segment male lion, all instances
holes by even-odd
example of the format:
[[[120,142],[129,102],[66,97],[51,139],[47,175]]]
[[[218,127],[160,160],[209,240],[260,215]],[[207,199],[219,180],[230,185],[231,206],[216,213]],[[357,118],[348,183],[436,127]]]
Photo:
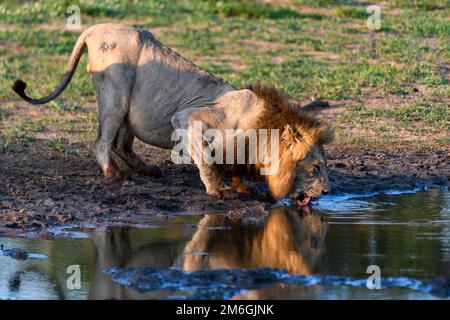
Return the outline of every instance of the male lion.
[[[34,100],[25,94],[26,84],[20,80],[16,81],[12,89],[26,101],[33,104],[47,103],[59,96],[71,80],[84,49],[88,48],[88,72],[92,73],[98,101],[99,113],[99,134],[96,146],[96,156],[106,178],[110,180],[122,179],[123,175],[112,158],[112,153],[116,154],[129,166],[139,172],[152,177],[160,177],[160,170],[155,166],[146,165],[132,150],[134,136],[153,146],[171,149],[174,145],[171,136],[175,128],[183,128],[191,132],[194,121],[202,121],[204,129],[213,128],[223,131],[228,128],[241,129],[260,128],[281,130],[278,169],[274,174],[265,176],[274,199],[289,196],[297,199],[299,204],[307,204],[311,198],[330,190],[326,168],[326,161],[322,145],[331,139],[330,132],[321,122],[309,115],[298,111],[275,89],[260,85],[241,90],[236,89],[226,82],[202,70],[155,39],[152,33],[120,24],[99,24],[86,29],[78,39],[70,57],[67,69],[59,86],[49,96]],[[239,177],[245,173],[240,166],[229,166],[227,170],[222,166],[205,163],[197,156],[190,154],[199,169],[201,179],[205,185],[207,193],[214,196],[224,196],[230,193],[223,180],[224,172],[232,176],[232,188],[243,193],[248,190]],[[260,163],[246,168],[261,168]]]

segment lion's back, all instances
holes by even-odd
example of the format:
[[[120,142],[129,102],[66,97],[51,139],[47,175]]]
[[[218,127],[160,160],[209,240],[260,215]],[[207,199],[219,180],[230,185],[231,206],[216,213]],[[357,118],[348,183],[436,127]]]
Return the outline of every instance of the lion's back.
[[[88,49],[89,72],[102,72],[115,65],[135,65],[138,63],[142,44],[140,33],[141,31],[123,24],[107,23],[95,25],[86,30],[87,35],[86,42]]]

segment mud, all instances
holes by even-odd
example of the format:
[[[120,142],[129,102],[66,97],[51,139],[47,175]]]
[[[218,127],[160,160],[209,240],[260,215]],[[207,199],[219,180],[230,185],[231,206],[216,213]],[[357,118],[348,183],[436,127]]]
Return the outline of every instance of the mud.
[[[26,152],[0,155],[0,232],[12,234],[25,230],[37,230],[34,236],[53,237],[47,232],[42,230],[56,226],[80,224],[139,225],[149,225],[165,221],[169,214],[187,212],[205,212],[218,211],[227,213],[232,216],[258,217],[267,214],[273,203],[267,200],[265,183],[254,183],[255,188],[258,192],[250,196],[241,196],[237,199],[223,200],[211,198],[207,195],[199,178],[197,168],[193,165],[176,165],[170,162],[169,156],[166,151],[139,145],[138,149],[147,162],[158,164],[163,172],[163,178],[157,179],[144,177],[127,170],[127,180],[121,183],[105,181],[93,157],[69,156],[61,152],[52,150],[39,140],[32,143]],[[390,189],[401,190],[421,188],[439,188],[448,187],[450,172],[448,164],[449,151],[445,149],[414,149],[410,146],[390,147],[385,149],[351,146],[332,145],[327,148],[329,170],[329,174],[334,194],[353,193],[364,193]]]
[[[315,286],[319,285],[330,286],[349,286],[366,288],[368,279],[357,279],[350,277],[343,277],[328,275],[323,276],[311,275],[292,275],[283,270],[266,268],[260,269],[219,269],[190,272],[186,272],[176,269],[166,269],[150,267],[136,267],[134,268],[114,268],[103,271],[118,283],[135,289],[139,291],[154,291],[163,289],[187,291],[187,294],[170,297],[177,299],[229,299],[243,291],[266,288],[277,284],[301,286]],[[446,298],[450,296],[450,279],[439,277],[428,283],[418,280],[401,277],[391,277],[381,280],[381,288],[407,288],[411,290],[432,294],[441,298]]]
[[[1,245],[0,248],[0,255],[7,256],[8,256],[16,260],[24,260],[28,259],[28,254],[25,250],[18,248],[5,249],[3,245]]]

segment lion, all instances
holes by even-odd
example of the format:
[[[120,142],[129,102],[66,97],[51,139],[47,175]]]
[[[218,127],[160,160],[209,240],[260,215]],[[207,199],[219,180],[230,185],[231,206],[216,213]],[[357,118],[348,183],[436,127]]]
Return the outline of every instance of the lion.
[[[302,205],[308,204],[310,199],[330,191],[323,145],[332,139],[331,130],[324,124],[306,112],[302,112],[276,89],[260,84],[243,89],[237,89],[224,80],[204,71],[157,40],[151,32],[119,24],[108,23],[91,26],[80,35],[72,51],[65,74],[57,88],[48,96],[37,99],[30,98],[25,92],[26,83],[18,79],[12,89],[29,104],[44,104],[58,97],[70,82],[84,50],[88,49],[88,70],[92,75],[98,101],[99,123],[99,132],[95,147],[96,158],[107,180],[121,180],[124,176],[114,160],[115,154],[135,171],[151,177],[161,177],[161,171],[157,166],[144,163],[133,150],[133,141],[135,137],[156,147],[171,149],[175,144],[171,135],[175,129],[185,129],[191,134],[194,122],[199,121],[204,124],[204,129],[214,128],[221,131],[230,128],[246,130],[252,128],[277,129],[281,130],[279,156],[277,160],[278,170],[273,174],[256,177],[265,179],[273,198],[277,199],[289,196]],[[231,187],[238,192],[250,192],[242,178],[253,178],[251,172],[264,166],[259,163],[245,166],[233,165],[228,166],[206,163],[197,152],[191,155],[199,170],[200,177],[209,195],[223,198],[230,194],[230,187],[224,183],[226,177],[231,177]]]

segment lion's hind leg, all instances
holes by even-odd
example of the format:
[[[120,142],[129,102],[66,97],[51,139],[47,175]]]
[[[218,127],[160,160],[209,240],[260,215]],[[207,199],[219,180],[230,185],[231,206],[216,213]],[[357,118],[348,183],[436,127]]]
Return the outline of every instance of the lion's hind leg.
[[[133,147],[134,135],[130,131],[127,125],[123,122],[118,132],[113,145],[113,150],[129,167],[138,172],[146,176],[158,178],[161,177],[161,172],[159,168],[155,165],[148,165],[133,151]]]
[[[106,179],[110,181],[119,181],[124,179],[124,175],[114,160],[111,156],[111,151],[114,138],[118,129],[117,121],[121,122],[123,119],[117,119],[114,115],[110,116],[109,115],[100,120],[100,124],[99,133],[96,144],[95,149],[97,160],[103,170],[103,174]],[[99,100],[99,105],[102,103],[100,98]],[[101,105],[100,107],[100,111],[102,109]]]
[[[109,67],[105,70],[92,73],[97,96],[99,111],[99,135],[96,143],[95,150],[97,160],[101,167],[104,175],[107,180],[122,180],[124,176],[112,157],[112,147],[120,127],[127,115],[129,107],[130,84],[125,80],[132,78],[134,71],[125,65],[117,64]]]

